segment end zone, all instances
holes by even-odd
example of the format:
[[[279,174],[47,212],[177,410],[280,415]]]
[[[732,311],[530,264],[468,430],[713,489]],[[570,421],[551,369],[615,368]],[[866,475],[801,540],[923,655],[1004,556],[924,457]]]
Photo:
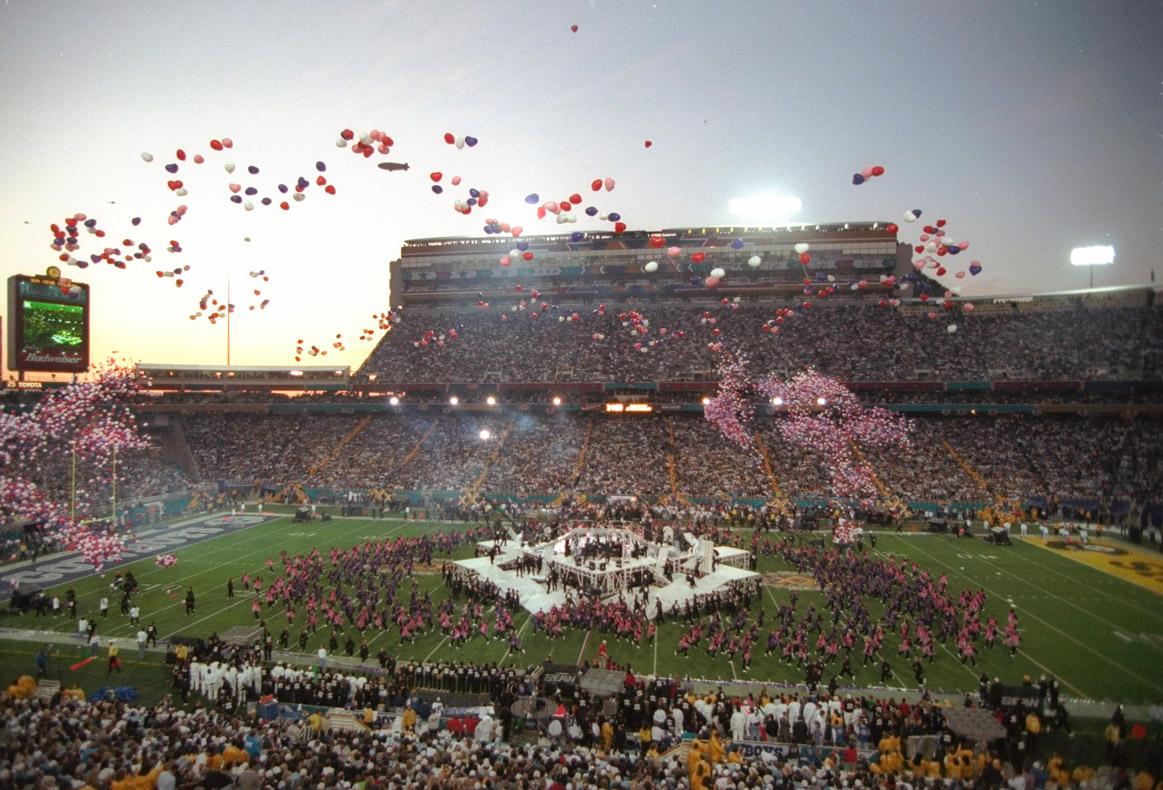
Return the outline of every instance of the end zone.
[[[1085,545],[1074,539],[1068,541],[1058,537],[1052,537],[1046,540],[1036,537],[1029,536],[1024,538],[1016,538],[1028,544],[1041,547],[1145,588],[1157,594],[1163,594],[1163,555],[1147,552],[1132,546],[1126,546],[1102,540],[1089,540]]]

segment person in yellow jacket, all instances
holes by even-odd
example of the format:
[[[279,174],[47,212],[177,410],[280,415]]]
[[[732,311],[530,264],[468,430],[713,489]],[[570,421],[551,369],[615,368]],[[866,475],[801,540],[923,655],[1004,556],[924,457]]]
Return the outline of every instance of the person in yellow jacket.
[[[1070,773],[1065,767],[1063,758],[1058,753],[1054,753],[1052,757],[1047,764],[1047,769],[1050,781],[1055,782],[1064,787],[1070,785]],[[1146,790],[1151,790],[1149,786]]]
[[[708,753],[711,763],[716,764],[722,762],[725,758],[725,748],[716,730],[712,730],[710,735]]]
[[[121,670],[119,655],[119,650],[117,646],[111,642],[108,647],[107,655],[108,657],[108,674],[113,672],[115,669],[119,674]]]
[[[691,786],[692,790],[706,790],[711,774],[711,768],[709,763],[704,760],[700,760],[695,766],[691,775]]]
[[[132,778],[128,776],[126,770],[122,768],[117,770],[110,784],[110,790],[135,790],[135,783]]]
[[[159,763],[148,768],[144,763],[139,773],[127,779],[132,783],[134,790],[156,790],[158,777],[162,772],[163,766]]]
[[[612,748],[614,735],[614,730],[611,723],[608,719],[601,725],[601,736],[603,751],[610,752]]]
[[[1137,772],[1132,786],[1133,790],[1153,790],[1155,783],[1154,777],[1149,770],[1144,769]]]
[[[638,732],[641,747],[644,754],[650,748],[652,741],[651,727],[645,722]]]
[[[402,715],[402,724],[404,731],[410,733],[414,731],[415,726],[417,719],[417,713],[410,707],[405,709]]]
[[[224,766],[228,768],[239,764],[248,762],[249,756],[245,751],[233,743],[229,743],[223,750],[223,760]]]
[[[1076,786],[1087,782],[1095,776],[1096,771],[1093,767],[1082,765],[1078,765],[1071,774],[1071,778]]]
[[[687,757],[688,763],[688,772],[692,788],[695,784],[697,766],[703,759],[704,744],[696,738],[691,744]]]

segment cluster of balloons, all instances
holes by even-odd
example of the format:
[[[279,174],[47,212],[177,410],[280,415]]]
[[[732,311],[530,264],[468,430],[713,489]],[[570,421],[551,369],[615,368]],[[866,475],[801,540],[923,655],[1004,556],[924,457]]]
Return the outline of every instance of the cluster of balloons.
[[[167,568],[177,564],[177,559],[175,555],[171,553],[172,554],[155,555],[155,562],[158,567],[163,568]]]
[[[458,149],[463,150],[465,147],[472,148],[476,146],[478,142],[477,138],[470,136],[462,136],[458,137],[446,132],[443,137],[446,144],[453,145]]]
[[[887,447],[903,447],[909,444],[908,422],[904,416],[884,409],[863,406],[857,397],[839,381],[809,370],[796,375],[788,383],[768,377],[757,384],[758,393],[787,408],[788,418],[777,423],[784,439],[794,445],[815,451],[821,456],[831,475],[830,493],[834,496],[871,502],[877,492],[871,466],[854,452],[854,446]]]
[[[130,396],[140,391],[144,383],[130,370],[119,368],[110,362],[96,370],[93,379],[49,392],[33,409],[22,413],[0,412],[0,514],[6,522],[28,519],[44,521],[46,532],[59,535],[68,548],[80,552],[92,565],[99,566],[119,558],[123,545],[115,534],[80,522],[72,523],[64,503],[50,499],[42,489],[43,480],[36,479],[47,470],[68,469],[71,453],[80,462],[101,466],[109,464],[113,453],[145,449],[149,443],[139,432],[133,416],[125,405]]]
[[[880,165],[866,167],[852,176],[852,184],[857,186],[863,184],[875,177],[878,177],[884,174],[885,169]]]
[[[905,446],[909,441],[908,423],[903,416],[884,409],[866,408],[841,382],[808,370],[785,382],[774,377],[756,378],[749,373],[747,358],[727,351],[719,368],[719,389],[704,409],[705,416],[725,437],[741,446],[747,446],[753,441],[749,428],[754,398],[758,395],[787,411],[787,418],[777,421],[778,429],[787,443],[816,452],[830,472],[830,496],[870,501],[877,493],[872,469],[853,450],[854,446],[894,447]]]

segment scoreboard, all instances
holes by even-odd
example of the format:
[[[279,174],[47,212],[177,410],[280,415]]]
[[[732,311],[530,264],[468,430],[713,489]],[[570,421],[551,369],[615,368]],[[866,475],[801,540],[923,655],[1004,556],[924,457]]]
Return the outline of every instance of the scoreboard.
[[[14,275],[8,279],[8,370],[18,371],[82,373],[88,370],[90,351],[90,286],[61,277],[57,267],[51,267],[44,276]]]

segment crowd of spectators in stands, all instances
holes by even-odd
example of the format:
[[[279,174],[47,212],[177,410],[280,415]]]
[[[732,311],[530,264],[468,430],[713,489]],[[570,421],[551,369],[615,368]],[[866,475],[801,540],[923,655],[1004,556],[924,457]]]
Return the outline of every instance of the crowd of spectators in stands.
[[[403,310],[401,324],[378,345],[359,373],[385,381],[633,381],[692,380],[715,370],[720,360],[708,345],[724,339],[734,350],[744,352],[762,369],[775,371],[792,364],[795,371],[811,365],[823,374],[849,381],[1033,379],[1043,380],[1151,377],[1157,353],[1144,351],[1148,341],[1163,334],[1159,308],[1094,306],[1065,310],[1023,306],[1009,312],[941,315],[931,319],[924,313],[867,305],[829,305],[824,300],[783,319],[777,334],[764,330],[765,322],[775,318],[776,306],[705,304],[653,304],[610,306],[599,315],[581,309],[577,320],[558,321],[560,313],[546,312],[534,320],[529,309],[514,313],[472,305],[456,308]],[[430,330],[442,333],[456,327],[458,337],[443,344],[414,345]],[[636,333],[630,323],[632,310],[649,322],[646,334]],[[957,323],[956,333],[945,331],[948,323]]]
[[[757,418],[753,426],[761,441],[744,450],[727,441],[698,414],[631,417],[574,413],[530,414],[466,412],[427,416],[389,414],[373,416],[349,443],[332,452],[363,418],[352,415],[196,415],[183,420],[187,439],[206,477],[238,481],[294,482],[333,490],[376,489],[463,492],[485,474],[481,490],[491,495],[580,493],[589,495],[706,498],[771,498],[773,493],[760,442],[781,495],[794,498],[826,499],[829,475],[821,456],[786,442],[774,425],[780,416]],[[962,414],[957,416],[918,416],[910,419],[912,439],[906,447],[889,450],[865,447],[861,450],[888,494],[913,502],[989,503],[997,496],[1018,500],[1151,500],[1163,482],[1163,426],[1148,418],[1131,421],[1104,416]],[[673,459],[674,490],[669,475]]]

